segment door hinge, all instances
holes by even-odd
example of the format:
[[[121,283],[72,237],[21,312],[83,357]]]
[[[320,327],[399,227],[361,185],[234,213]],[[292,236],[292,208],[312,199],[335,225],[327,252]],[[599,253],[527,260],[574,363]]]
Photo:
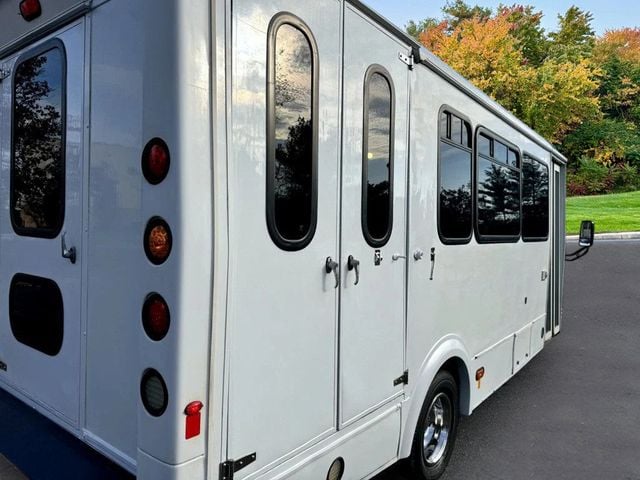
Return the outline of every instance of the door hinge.
[[[256,454],[255,452],[236,461],[232,460],[228,460],[220,464],[220,475],[219,480],[233,480],[234,476],[234,473],[238,471],[252,463],[256,460]]]
[[[409,380],[409,373],[407,369],[401,376],[394,380],[393,385],[397,386],[401,384],[408,384]]]
[[[413,55],[408,55],[402,52],[399,52],[399,59],[408,66],[409,69],[412,70],[414,65],[414,59]]]

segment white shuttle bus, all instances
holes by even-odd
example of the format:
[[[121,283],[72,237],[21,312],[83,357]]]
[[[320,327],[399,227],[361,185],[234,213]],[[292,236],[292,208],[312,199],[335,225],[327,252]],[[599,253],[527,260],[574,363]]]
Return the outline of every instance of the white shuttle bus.
[[[143,480],[365,479],[406,458],[419,479],[437,479],[451,456],[460,414],[467,415],[529,362],[560,329],[564,246],[565,159],[554,147],[369,8],[355,0],[0,0],[0,386]]]

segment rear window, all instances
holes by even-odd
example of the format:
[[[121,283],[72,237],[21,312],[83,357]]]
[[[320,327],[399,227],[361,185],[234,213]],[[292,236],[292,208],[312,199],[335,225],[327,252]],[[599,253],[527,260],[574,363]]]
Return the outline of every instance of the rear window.
[[[46,49],[20,60],[15,70],[13,86],[13,118],[11,172],[11,218],[14,229],[19,235],[52,238],[58,236],[64,220],[64,176],[65,88],[65,55],[61,44],[55,43]]]

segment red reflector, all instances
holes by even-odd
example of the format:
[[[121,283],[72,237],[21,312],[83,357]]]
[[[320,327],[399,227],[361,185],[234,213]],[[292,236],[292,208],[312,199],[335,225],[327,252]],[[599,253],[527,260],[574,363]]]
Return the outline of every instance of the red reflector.
[[[21,15],[26,21],[30,21],[40,16],[41,14],[41,5],[39,0],[22,0],[19,5]]]
[[[482,367],[476,371],[476,381],[479,381],[484,377],[485,371],[484,367]]]
[[[195,437],[199,435],[201,430],[201,411],[203,407],[203,403],[199,401],[195,401],[188,404],[185,409],[186,418],[185,433],[185,439],[189,439]]]

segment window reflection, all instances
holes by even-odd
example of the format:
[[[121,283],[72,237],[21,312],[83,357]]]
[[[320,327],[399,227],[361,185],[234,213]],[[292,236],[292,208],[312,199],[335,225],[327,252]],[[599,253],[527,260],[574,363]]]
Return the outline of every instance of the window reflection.
[[[289,241],[298,241],[305,238],[311,228],[312,217],[313,173],[313,121],[312,113],[313,91],[313,52],[308,38],[302,31],[288,24],[282,24],[277,31],[275,45],[275,73],[274,98],[275,161],[273,190],[275,226],[281,237]]]
[[[548,167],[537,161],[524,156],[523,169],[523,179],[522,212],[523,217],[522,226],[524,239],[544,239],[548,238],[549,224],[549,182]]]
[[[369,75],[366,103],[367,119],[367,127],[364,145],[366,153],[366,188],[364,209],[366,213],[366,229],[365,236],[371,241],[384,241],[391,229],[391,190],[390,192],[392,163],[391,152],[392,105],[391,85],[385,76],[377,72]]]
[[[16,67],[14,87],[14,123],[12,152],[11,205],[12,222],[19,234],[54,237],[62,226],[64,215],[64,178],[63,111],[63,55],[60,49],[55,48],[25,61]]]
[[[483,158],[478,158],[478,230],[481,236],[518,236],[520,231],[520,188],[519,181],[520,175],[519,171],[498,164]]]
[[[441,140],[440,145],[440,199],[439,222],[441,236],[448,240],[463,239],[468,239],[471,235],[471,151],[456,147],[446,142]]]

